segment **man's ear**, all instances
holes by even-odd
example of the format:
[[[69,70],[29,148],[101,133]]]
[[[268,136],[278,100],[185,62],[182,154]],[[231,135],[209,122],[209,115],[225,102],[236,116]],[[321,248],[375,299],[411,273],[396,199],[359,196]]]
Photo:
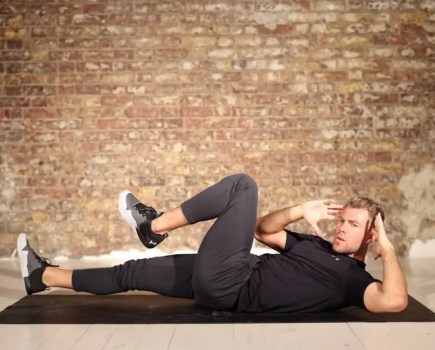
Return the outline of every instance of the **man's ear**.
[[[367,234],[366,243],[369,244],[375,241],[376,239],[376,237],[374,233],[374,228],[371,228]]]
[[[376,236],[374,230],[375,230],[374,219],[372,222],[368,221],[366,227],[366,233],[365,240],[366,244],[369,244],[376,240]]]

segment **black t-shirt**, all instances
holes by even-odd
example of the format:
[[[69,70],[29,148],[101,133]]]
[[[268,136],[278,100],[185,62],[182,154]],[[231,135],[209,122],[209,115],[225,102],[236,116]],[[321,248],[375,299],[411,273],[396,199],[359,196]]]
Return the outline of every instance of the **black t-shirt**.
[[[377,281],[365,269],[365,263],[342,254],[334,253],[331,243],[317,236],[296,233],[287,231],[286,247],[278,254],[266,254],[259,256],[259,266],[253,270],[252,275],[248,282],[242,287],[238,302],[236,307],[238,311],[251,312],[273,311],[278,312],[313,312],[337,309],[348,306],[357,306],[365,309],[363,298],[365,290],[370,283]]]

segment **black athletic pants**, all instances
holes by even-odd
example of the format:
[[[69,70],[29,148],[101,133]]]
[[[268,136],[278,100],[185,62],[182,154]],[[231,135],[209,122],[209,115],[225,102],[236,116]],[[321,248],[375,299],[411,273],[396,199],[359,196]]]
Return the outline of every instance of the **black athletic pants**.
[[[84,291],[96,294],[108,294],[134,290],[152,291],[166,296],[192,298],[199,304],[213,309],[232,309],[236,304],[240,289],[250,276],[259,259],[250,253],[253,241],[256,221],[258,192],[256,183],[246,174],[237,174],[225,178],[183,203],[180,208],[190,224],[217,218],[203,240],[197,254],[174,255],[129,261],[123,264],[109,268],[73,270],[73,288],[77,291]]]

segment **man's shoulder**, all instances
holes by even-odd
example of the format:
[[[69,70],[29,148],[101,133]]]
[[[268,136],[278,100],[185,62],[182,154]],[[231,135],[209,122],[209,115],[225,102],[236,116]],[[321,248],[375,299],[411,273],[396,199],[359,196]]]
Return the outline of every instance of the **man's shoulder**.
[[[305,242],[310,244],[313,248],[317,247],[319,249],[327,250],[332,252],[332,244],[327,240],[319,236],[308,233],[304,233],[292,231],[286,229],[286,231],[288,238],[287,240],[288,246],[293,246],[298,243]]]
[[[325,242],[329,244],[330,244],[327,240],[323,238],[318,236],[311,233],[293,231],[286,229],[285,230],[287,234],[300,240],[304,240],[318,242]]]

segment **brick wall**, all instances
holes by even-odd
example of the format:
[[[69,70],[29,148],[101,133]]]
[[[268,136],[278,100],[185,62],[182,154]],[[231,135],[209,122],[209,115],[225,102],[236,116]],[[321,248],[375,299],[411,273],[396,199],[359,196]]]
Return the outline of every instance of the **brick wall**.
[[[387,212],[387,226],[401,254],[406,254],[413,240],[435,238],[434,181],[434,154],[435,2],[411,0],[372,1],[350,0],[323,1],[307,0],[283,1],[259,0],[186,1],[104,0],[2,0],[0,4],[0,173],[1,177],[0,230],[0,256],[8,256],[13,251],[17,234],[22,231],[32,233],[32,239],[46,254],[74,256],[105,253],[115,249],[142,248],[136,238],[120,219],[116,206],[117,192],[126,188],[133,190],[146,202],[163,210],[173,207],[192,194],[228,174],[245,171],[256,179],[260,188],[259,215],[309,199],[332,196],[341,202],[354,195],[370,195],[384,204]],[[182,247],[196,248],[207,225],[202,224],[173,233],[163,248],[169,251]],[[296,228],[307,229],[301,222]]]

